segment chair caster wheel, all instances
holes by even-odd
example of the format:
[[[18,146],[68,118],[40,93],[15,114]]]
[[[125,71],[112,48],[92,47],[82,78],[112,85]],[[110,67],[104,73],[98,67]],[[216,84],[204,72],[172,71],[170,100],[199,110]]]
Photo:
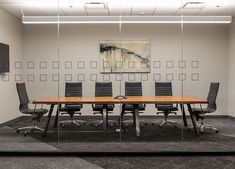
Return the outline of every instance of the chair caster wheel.
[[[19,133],[21,131],[17,130],[16,129],[16,133]]]
[[[65,126],[65,125],[61,123],[60,124],[60,125],[63,129]]]
[[[28,134],[29,133],[24,133],[24,136],[27,136]]]
[[[216,133],[219,133],[218,129],[217,131],[216,129]]]

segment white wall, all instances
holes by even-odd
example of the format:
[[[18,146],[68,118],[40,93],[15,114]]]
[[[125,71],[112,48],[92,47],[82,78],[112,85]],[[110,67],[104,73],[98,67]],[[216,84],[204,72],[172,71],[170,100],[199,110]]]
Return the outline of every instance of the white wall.
[[[57,90],[59,85],[60,96],[64,94],[64,90],[65,74],[72,74],[72,81],[78,81],[77,77],[79,73],[85,75],[85,81],[83,82],[84,96],[94,96],[94,85],[95,81],[90,80],[90,74],[97,74],[97,81],[103,81],[103,75],[99,73],[99,67],[92,69],[90,67],[90,61],[96,61],[99,65],[99,40],[134,39],[151,40],[151,73],[142,75],[140,74],[133,74],[129,75],[130,80],[135,75],[135,81],[141,81],[141,77],[145,79],[148,75],[148,80],[143,82],[143,91],[144,95],[154,95],[154,74],[161,74],[161,81],[166,81],[166,74],[173,74],[174,95],[182,95],[182,85],[184,86],[183,95],[193,95],[205,98],[208,93],[210,81],[219,81],[221,84],[217,102],[218,104],[218,110],[216,114],[227,115],[228,81],[227,42],[227,25],[216,25],[212,24],[198,25],[184,25],[183,50],[181,43],[181,29],[180,25],[154,25],[150,24],[146,25],[123,25],[121,34],[118,25],[77,25],[61,25],[60,30],[59,45],[57,41],[57,25],[24,25],[23,32],[23,49],[24,71],[25,77],[28,78],[27,85],[31,99],[49,95],[58,95]],[[109,79],[113,82],[114,90],[114,95],[120,94],[120,82],[115,80],[115,75],[111,74]],[[92,114],[91,105],[86,105],[83,110],[83,114]],[[60,61],[60,69],[52,69],[52,61]],[[85,61],[85,69],[77,69],[77,61]],[[60,73],[60,82],[52,81],[52,75]],[[149,106],[145,114],[151,114],[155,112],[154,106]],[[186,68],[179,68],[179,60],[186,60]],[[40,69],[40,61],[47,61],[47,69]],[[193,72],[199,75],[199,81],[192,81],[191,77]],[[154,61],[161,61],[161,68],[155,68],[152,67]],[[179,74],[183,72],[186,76],[186,81],[183,82],[179,80]],[[72,62],[72,69],[65,69],[65,61]],[[199,68],[191,68],[192,61],[199,61]],[[166,61],[173,61],[173,68],[166,68]],[[128,80],[128,75],[125,74],[121,83],[123,92],[123,82]],[[40,81],[40,75],[45,76],[46,73],[47,81]],[[31,65],[34,61],[34,69],[27,68],[27,64]],[[58,44],[60,48],[58,52]]]
[[[229,68],[229,109],[228,114],[235,117],[235,98],[235,90],[234,92],[235,84],[235,50],[235,19],[233,19],[233,21],[228,30],[228,41],[229,43],[228,48],[228,52],[229,60],[228,58]]]
[[[1,22],[0,31],[0,42],[2,43],[9,44],[10,48],[10,73],[2,74],[0,74],[0,91],[1,95],[0,100],[0,115],[1,113],[0,123],[10,120],[20,115],[18,108],[19,106],[19,100],[16,91],[15,77],[16,75],[16,80],[20,80],[19,78],[21,77],[22,73],[22,69],[16,69],[14,68],[15,64],[15,62],[21,62],[22,60],[22,38],[21,25],[21,21],[17,19],[13,16],[0,9],[0,24]]]

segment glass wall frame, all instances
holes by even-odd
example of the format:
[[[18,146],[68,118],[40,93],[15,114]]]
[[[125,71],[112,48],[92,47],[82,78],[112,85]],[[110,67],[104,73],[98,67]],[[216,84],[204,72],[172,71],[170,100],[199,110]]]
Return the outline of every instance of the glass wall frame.
[[[115,9],[111,8],[107,2],[102,3],[105,7],[105,11],[95,11],[88,8],[91,3],[84,1],[67,2],[62,0],[55,0],[50,5],[54,7],[44,15],[54,15],[55,24],[22,24],[22,27],[18,25],[22,45],[21,49],[16,49],[21,53],[21,57],[17,57],[14,47],[16,44],[3,38],[3,42],[10,45],[11,68],[10,73],[3,74],[1,84],[8,83],[12,86],[16,83],[25,82],[28,95],[33,101],[48,97],[53,97],[58,101],[53,103],[54,107],[46,135],[42,138],[40,132],[35,132],[23,138],[23,132],[15,133],[14,128],[18,128],[31,123],[31,116],[19,116],[20,112],[11,116],[13,120],[6,120],[1,124],[4,137],[10,138],[2,142],[7,145],[9,141],[21,145],[19,149],[17,145],[7,150],[3,147],[2,151],[19,151],[34,152],[43,151],[50,152],[54,151],[71,152],[189,152],[209,152],[214,151],[225,152],[230,151],[234,143],[233,128],[233,117],[229,115],[230,109],[230,91],[229,87],[231,78],[228,74],[229,56],[224,59],[224,55],[229,55],[228,43],[228,24],[216,23],[186,23],[189,16],[215,17],[224,16],[231,16],[231,8],[228,4],[207,2],[198,4],[182,0],[174,1],[181,7],[174,11],[174,16],[180,20],[176,23],[131,23],[127,21],[128,15],[143,17],[155,16],[160,17],[167,11],[161,11],[158,2],[151,7],[144,6],[141,1],[129,4],[122,0],[111,2],[117,5]],[[95,90],[97,82],[112,83],[112,92],[111,99],[116,96],[127,96],[127,100],[132,97],[126,94],[126,83],[142,82],[142,96],[155,97],[157,103],[165,105],[156,93],[155,85],[162,82],[170,82],[172,86],[172,95],[183,99],[172,103],[177,106],[176,114],[172,113],[167,117],[168,123],[164,124],[165,118],[162,109],[158,109],[153,101],[133,102],[125,102],[125,98],[112,102],[114,106],[104,118],[104,111],[109,108],[106,101],[98,103],[86,100],[98,99]],[[219,130],[219,133],[206,128],[200,133],[201,116],[190,116],[190,110],[196,108],[200,111],[205,109],[208,104],[194,104],[184,101],[185,96],[192,96],[201,99],[208,99],[207,96],[211,82],[219,82],[219,91],[216,100],[216,109],[206,114],[203,118]],[[66,104],[62,101],[67,95],[65,86],[69,83],[82,83],[82,95],[78,96],[80,102]],[[95,14],[95,17],[110,16],[112,23],[64,23],[66,17],[72,16],[85,18]],[[136,116],[134,110],[127,110],[122,119],[123,107],[129,104],[140,109],[139,104],[143,104],[145,108],[138,116],[139,129],[136,129],[135,120]],[[29,6],[20,9],[23,16],[31,16],[33,7]],[[41,119],[39,126],[45,129],[50,116],[46,113]],[[191,128],[193,120],[199,124],[197,128],[198,136],[195,135],[195,130]],[[66,110],[66,106],[81,106],[78,110]],[[191,10],[190,5],[202,5],[198,11]],[[44,104],[42,108],[52,109],[51,104]],[[93,109],[96,105],[103,107],[102,111]],[[183,111],[186,115],[187,127],[184,123]],[[102,120],[109,120],[106,127],[103,124]],[[3,16],[10,20],[12,16]],[[1,7],[6,10],[5,3]],[[37,108],[41,108],[41,104],[37,104]],[[35,8],[40,8],[38,3]],[[125,8],[130,8],[131,13]],[[22,149],[22,145],[28,148]]]

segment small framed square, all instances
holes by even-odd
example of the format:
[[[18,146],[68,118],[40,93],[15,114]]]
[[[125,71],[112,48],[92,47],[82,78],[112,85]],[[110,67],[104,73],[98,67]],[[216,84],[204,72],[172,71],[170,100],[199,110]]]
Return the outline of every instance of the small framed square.
[[[149,64],[149,63],[142,62],[141,64],[141,68],[148,68]]]
[[[85,67],[85,62],[83,61],[78,61],[77,64],[77,68],[80,69],[84,69]]]
[[[118,81],[122,81],[123,79],[123,75],[121,74],[116,74],[115,76],[115,80]]]
[[[129,61],[128,64],[128,68],[135,68],[135,61]]]
[[[9,74],[6,74],[2,75],[2,81],[6,82],[9,81],[10,81],[10,77]]]
[[[161,68],[161,62],[159,61],[153,61],[153,68]]]
[[[174,77],[172,73],[167,73],[166,76],[166,81],[173,81]]]
[[[40,69],[47,69],[47,62],[45,61],[41,61],[39,64]]]
[[[166,68],[173,68],[173,61],[166,61]]]
[[[59,61],[52,61],[52,69],[59,69]]]
[[[97,74],[90,74],[90,81],[97,81]]]
[[[27,74],[27,81],[34,81],[35,79],[35,78],[34,74]]]
[[[92,69],[96,69],[97,67],[97,62],[95,61],[90,61],[90,68]]]
[[[103,64],[103,68],[110,68],[111,66],[109,61],[104,61]]]
[[[161,74],[153,74],[153,80],[156,81],[160,81],[161,79]]]
[[[115,67],[118,68],[122,68],[122,62],[120,61],[116,61],[115,63]]]
[[[65,81],[72,81],[72,74],[65,74]]]
[[[77,76],[77,80],[80,81],[85,81],[85,74],[78,74]]]
[[[60,78],[59,74],[52,74],[52,81],[59,81]]]
[[[186,73],[180,73],[179,76],[179,81],[186,81]]]
[[[128,74],[128,81],[135,81],[135,74]]]
[[[103,81],[110,81],[110,75],[108,74],[103,74]]]
[[[194,81],[199,81],[199,74],[197,73],[192,73],[191,76],[191,80]]]
[[[191,67],[194,68],[199,68],[199,61],[192,61],[191,63]]]
[[[179,61],[179,68],[186,68],[186,61]]]
[[[22,74],[15,74],[15,81],[17,82],[22,81]]]
[[[34,69],[34,62],[32,61],[28,61],[27,64],[27,69]]]
[[[65,64],[65,69],[72,69],[72,61],[66,61]]]
[[[22,69],[22,62],[16,61],[15,64],[15,69]]]
[[[40,74],[40,81],[44,81],[43,82],[47,81],[47,74]]]
[[[148,74],[141,74],[141,81],[148,81]]]

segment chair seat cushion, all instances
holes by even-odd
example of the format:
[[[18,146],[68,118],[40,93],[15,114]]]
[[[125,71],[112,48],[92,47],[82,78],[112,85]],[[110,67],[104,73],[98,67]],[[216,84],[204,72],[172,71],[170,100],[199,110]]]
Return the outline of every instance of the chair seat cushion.
[[[23,112],[24,114],[28,114],[32,115],[32,120],[35,120],[40,121],[40,119],[44,114],[48,112],[48,110],[43,108],[39,109],[28,109]]]
[[[134,111],[134,105],[130,104],[125,104],[125,110],[128,111]],[[138,107],[140,111],[146,110],[145,109],[145,108],[144,104],[139,104]]]
[[[23,112],[23,113],[28,114],[42,114],[42,115],[48,112],[48,110],[43,108],[39,109],[28,109]]]
[[[93,107],[93,111],[102,111],[104,107],[103,104],[95,104]],[[114,105],[112,104],[108,104],[107,107],[107,111],[113,111]]]
[[[156,105],[156,108],[160,111],[176,111],[179,109],[177,107],[171,104],[169,105]]]
[[[195,114],[202,114],[214,112],[214,110],[209,108],[192,108],[192,112]]]
[[[66,104],[64,107],[60,108],[60,111],[80,111],[82,107],[82,105],[80,104]]]

